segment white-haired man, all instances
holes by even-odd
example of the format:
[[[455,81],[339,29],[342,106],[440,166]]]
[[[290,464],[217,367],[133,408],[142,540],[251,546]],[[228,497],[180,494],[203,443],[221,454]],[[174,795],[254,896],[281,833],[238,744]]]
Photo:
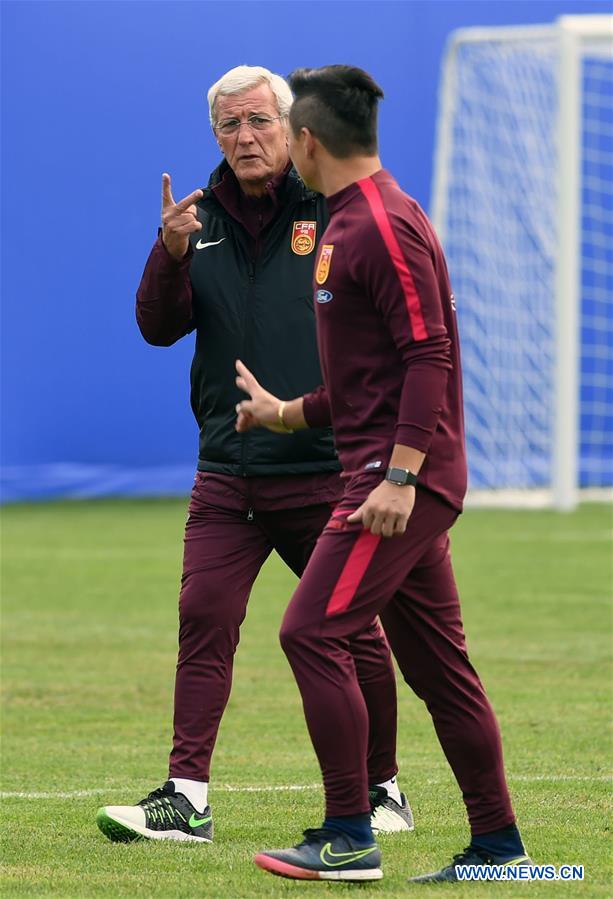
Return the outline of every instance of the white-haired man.
[[[258,432],[240,436],[235,429],[235,406],[242,396],[234,381],[234,361],[239,355],[259,378],[282,395],[301,395],[321,383],[311,291],[314,252],[328,220],[325,200],[304,186],[289,162],[287,124],[293,94],[284,80],[263,68],[240,66],[226,73],[208,92],[211,126],[224,158],[204,188],[175,203],[169,174],[162,175],[162,229],[148,260],[137,295],[137,320],[144,338],[153,345],[167,346],[196,329],[195,353],[191,371],[191,404],[200,428],[200,452],[186,529],[180,608],[179,650],[175,688],[174,735],[167,781],[135,806],[108,806],[98,810],[97,825],[111,840],[126,842],[142,838],[212,842],[213,825],[208,796],[210,763],[218,729],[230,693],[233,659],[251,587],[265,559],[274,548],[296,575],[300,575],[341,493],[340,468],[329,428],[294,434],[279,416],[278,433]],[[396,782],[396,692],[389,648],[375,620],[351,648],[370,719],[369,764],[373,825],[377,831],[412,830],[411,809]]]

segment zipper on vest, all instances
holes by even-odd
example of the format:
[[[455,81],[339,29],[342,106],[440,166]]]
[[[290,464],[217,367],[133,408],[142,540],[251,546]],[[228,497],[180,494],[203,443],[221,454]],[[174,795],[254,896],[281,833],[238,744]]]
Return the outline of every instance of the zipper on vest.
[[[251,317],[252,312],[251,308],[254,297],[255,274],[256,260],[250,257],[249,263],[248,274],[249,290],[243,318],[243,328],[242,357],[244,362],[247,354],[248,338],[248,331],[250,331]],[[246,463],[247,447],[249,436],[249,432],[242,435],[241,446],[241,457],[240,462],[241,472],[241,476],[246,477]],[[249,510],[247,520],[252,521],[253,517],[252,510]]]
[[[252,522],[254,519],[254,510],[250,508],[247,513],[247,521]]]

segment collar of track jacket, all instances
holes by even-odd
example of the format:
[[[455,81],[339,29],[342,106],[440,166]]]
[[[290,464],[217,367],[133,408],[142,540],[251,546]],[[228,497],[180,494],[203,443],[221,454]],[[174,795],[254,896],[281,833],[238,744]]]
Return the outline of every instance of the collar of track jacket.
[[[288,162],[284,170],[272,178],[266,185],[266,193],[261,197],[250,197],[243,193],[232,169],[228,167],[220,182],[211,189],[217,200],[227,212],[247,230],[251,237],[255,239],[259,234],[275,217],[280,207],[280,197],[281,191],[291,167],[291,162]]]

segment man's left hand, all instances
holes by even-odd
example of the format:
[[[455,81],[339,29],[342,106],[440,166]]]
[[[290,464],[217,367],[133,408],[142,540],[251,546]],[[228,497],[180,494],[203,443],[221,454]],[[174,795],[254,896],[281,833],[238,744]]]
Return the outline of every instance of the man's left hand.
[[[280,426],[278,412],[281,401],[262,387],[252,373],[241,361],[237,359],[236,364],[237,375],[235,384],[243,391],[248,394],[250,398],[239,403],[236,408],[237,413],[236,430],[240,433],[247,431],[255,427],[265,427],[274,432],[283,432],[287,430]]]
[[[347,522],[351,523],[360,522],[376,536],[390,537],[404,533],[415,502],[415,486],[399,486],[384,480],[371,492],[361,506],[347,517]]]

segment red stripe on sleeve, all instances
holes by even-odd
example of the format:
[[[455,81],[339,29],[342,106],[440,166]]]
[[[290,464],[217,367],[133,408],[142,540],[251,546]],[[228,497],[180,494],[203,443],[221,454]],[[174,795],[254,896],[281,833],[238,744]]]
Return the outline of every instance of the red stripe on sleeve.
[[[369,530],[364,530],[359,535],[347,559],[332,593],[326,609],[326,617],[345,611],[351,603],[370,563],[381,538],[372,534]]]
[[[369,177],[358,181],[357,183],[365,197],[388,251],[399,278],[404,294],[414,340],[422,340],[428,337],[422,312],[420,299],[410,271],[402,252],[378,189],[373,180]]]

